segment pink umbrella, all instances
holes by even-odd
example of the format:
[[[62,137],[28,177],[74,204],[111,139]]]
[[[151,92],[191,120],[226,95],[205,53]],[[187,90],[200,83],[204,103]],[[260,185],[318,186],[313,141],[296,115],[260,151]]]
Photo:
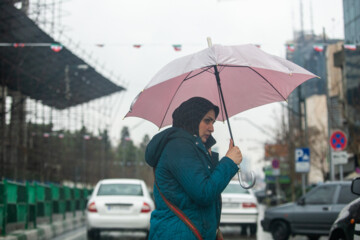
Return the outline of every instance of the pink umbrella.
[[[233,138],[229,121],[230,117],[246,110],[270,103],[281,101],[285,101],[292,91],[305,81],[318,76],[289,61],[266,53],[257,47],[250,45],[227,46],[215,45],[196,53],[174,60],[162,68],[152,79],[145,88],[135,99],[125,117],[139,117],[151,121],[160,128],[172,124],[172,112],[183,102],[194,96],[204,97],[221,108],[217,120],[227,120],[231,138]]]

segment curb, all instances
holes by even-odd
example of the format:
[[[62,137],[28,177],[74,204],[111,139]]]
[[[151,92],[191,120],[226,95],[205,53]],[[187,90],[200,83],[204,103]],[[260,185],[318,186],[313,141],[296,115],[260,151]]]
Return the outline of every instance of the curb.
[[[22,230],[18,230],[10,233],[4,237],[0,237],[0,240],[50,240],[57,236],[62,234],[65,232],[73,230],[81,227],[85,225],[85,216],[81,216],[72,218],[61,221],[58,221],[51,224],[46,224],[38,225],[37,229]]]

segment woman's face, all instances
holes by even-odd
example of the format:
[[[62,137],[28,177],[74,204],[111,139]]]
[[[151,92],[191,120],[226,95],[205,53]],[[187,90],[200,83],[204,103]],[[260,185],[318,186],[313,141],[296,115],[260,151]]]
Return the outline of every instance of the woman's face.
[[[203,118],[200,123],[199,126],[199,136],[201,139],[204,144],[210,136],[211,134],[214,130],[213,124],[215,123],[215,112],[214,110],[210,110]]]

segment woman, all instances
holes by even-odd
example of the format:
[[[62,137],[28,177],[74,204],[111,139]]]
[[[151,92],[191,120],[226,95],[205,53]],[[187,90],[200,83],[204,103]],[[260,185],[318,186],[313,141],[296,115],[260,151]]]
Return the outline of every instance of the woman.
[[[218,161],[218,154],[210,150],[215,143],[215,139],[211,135],[214,130],[213,124],[219,112],[219,108],[206,99],[199,97],[194,97],[182,103],[173,113],[173,126],[154,136],[147,147],[145,156],[147,163],[155,169],[155,176],[154,193],[156,209],[152,212],[149,239],[197,239],[195,235],[190,229],[165,203],[159,192],[169,201],[183,212],[191,221],[204,239],[214,240],[220,220],[221,208],[221,193],[238,170],[238,165],[242,160],[242,156],[238,147],[234,147],[231,139],[229,149],[225,157]]]

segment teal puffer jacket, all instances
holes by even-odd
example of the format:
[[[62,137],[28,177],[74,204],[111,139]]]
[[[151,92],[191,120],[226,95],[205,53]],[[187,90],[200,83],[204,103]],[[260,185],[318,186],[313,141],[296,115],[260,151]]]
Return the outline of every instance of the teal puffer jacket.
[[[218,161],[218,155],[214,153],[210,155],[199,137],[193,136],[183,129],[171,127],[154,136],[147,147],[145,157],[147,162],[150,166],[155,167],[155,175],[156,181],[160,190],[165,197],[184,212],[186,216],[190,219],[202,235],[203,239],[210,240],[214,240],[216,235],[216,230],[220,220],[221,208],[221,193],[238,170],[237,165],[230,159],[225,157]],[[149,239],[182,239],[190,240],[196,238],[192,231],[171,211],[162,199],[154,183],[154,195],[156,207],[151,216],[151,223]]]

